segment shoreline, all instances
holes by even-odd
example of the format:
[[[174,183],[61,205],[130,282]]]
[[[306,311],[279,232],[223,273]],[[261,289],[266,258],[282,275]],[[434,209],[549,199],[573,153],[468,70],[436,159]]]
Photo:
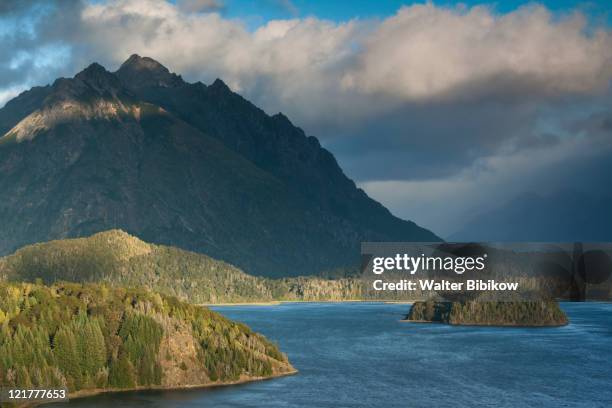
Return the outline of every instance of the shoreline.
[[[194,304],[197,306],[203,306],[207,307],[216,306],[278,306],[283,302],[277,301],[271,301],[269,302],[239,302],[233,303],[229,302],[215,303],[208,303]]]
[[[226,387],[254,382],[272,380],[278,378],[294,375],[299,372],[296,368],[287,372],[277,373],[270,376],[262,377],[245,377],[234,381],[224,382],[213,382],[205,384],[190,384],[182,386],[141,386],[128,388],[114,389],[116,388],[95,389],[81,390],[68,394],[68,401],[47,401],[35,403],[37,405],[27,405],[30,406],[44,405],[60,402],[69,402],[69,400],[86,398],[109,393],[123,393],[139,391],[175,391],[201,389],[209,388]]]
[[[481,327],[504,328],[557,328],[564,327],[570,324],[569,320],[567,323],[550,325],[538,325],[534,324],[530,325],[520,324],[488,324],[466,323],[467,324],[459,323],[449,323],[440,321],[420,320],[400,319],[399,322],[404,323],[431,324],[435,324],[451,326],[460,327]]]
[[[228,307],[240,306],[278,306],[283,304],[300,303],[371,303],[394,304],[400,304],[411,305],[420,300],[387,300],[383,299],[377,300],[369,299],[371,300],[357,299],[347,299],[343,300],[282,300],[264,301],[242,302],[203,303],[196,303],[195,306],[214,307],[223,307],[230,306]],[[574,302],[567,300],[557,300],[559,304],[568,303],[584,303],[586,304],[591,303],[612,304],[612,301],[605,301],[593,300],[581,302]]]
[[[346,300],[284,300],[265,302],[239,302],[233,303],[229,302],[217,303],[206,303],[196,304],[196,306],[211,307],[223,307],[228,306],[232,307],[237,306],[279,306],[283,304],[300,303],[372,303],[395,304],[403,304],[410,305],[414,303],[414,301],[390,300],[371,300],[350,299]]]

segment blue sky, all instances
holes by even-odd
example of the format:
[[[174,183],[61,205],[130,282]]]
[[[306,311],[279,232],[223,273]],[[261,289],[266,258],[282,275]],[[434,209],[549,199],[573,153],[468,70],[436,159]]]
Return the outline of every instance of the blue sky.
[[[225,14],[231,18],[240,18],[248,21],[252,29],[272,19],[278,19],[313,16],[334,21],[344,21],[356,18],[383,18],[393,15],[400,7],[417,3],[425,3],[396,0],[337,0],[333,1],[325,0],[225,0]],[[605,20],[611,22],[612,1],[590,2],[574,0],[559,0],[555,1],[547,0],[535,2],[516,0],[487,1],[465,1],[461,2],[449,1],[433,1],[437,5],[454,7],[463,3],[468,7],[476,5],[486,5],[492,7],[499,13],[507,13],[525,5],[535,3],[545,5],[548,9],[562,13],[577,9],[592,17]]]

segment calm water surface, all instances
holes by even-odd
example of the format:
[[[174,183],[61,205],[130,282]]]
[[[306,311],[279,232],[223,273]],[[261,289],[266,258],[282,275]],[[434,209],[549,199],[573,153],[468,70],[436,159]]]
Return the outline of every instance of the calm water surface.
[[[242,321],[279,343],[300,373],[294,376],[243,385],[202,390],[137,392],[109,394],[74,401],[64,406],[75,407],[217,407],[263,407],[267,408],[284,407],[390,407],[612,407],[612,304],[563,304],[572,322],[566,327],[533,329],[461,327],[439,325],[403,323],[398,320],[409,310],[407,305],[372,303],[344,303],[340,304],[283,304],[279,306],[246,306],[213,308],[230,318]]]

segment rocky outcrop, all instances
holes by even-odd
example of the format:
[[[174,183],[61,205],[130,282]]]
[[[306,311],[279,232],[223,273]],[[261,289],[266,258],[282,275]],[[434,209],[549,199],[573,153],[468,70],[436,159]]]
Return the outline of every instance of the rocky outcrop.
[[[511,326],[539,327],[544,326],[562,326],[568,323],[567,317],[556,301],[497,302],[480,302],[476,301],[454,302],[419,301],[414,303],[406,317],[406,321],[419,322],[434,322],[455,325]]]

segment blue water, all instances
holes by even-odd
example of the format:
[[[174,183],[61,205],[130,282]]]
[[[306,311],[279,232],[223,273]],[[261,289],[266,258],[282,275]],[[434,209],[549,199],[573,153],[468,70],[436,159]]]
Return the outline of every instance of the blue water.
[[[454,327],[443,325],[407,323],[398,321],[409,310],[407,305],[372,303],[345,303],[341,304],[285,304],[278,306],[246,306],[213,308],[228,317],[242,321],[280,344],[300,373],[293,376],[236,386],[184,391],[160,391],[108,394],[70,402],[69,407],[113,406],[118,407],[263,407],[267,408],[284,407],[384,407],[612,407],[612,304],[563,304],[572,324],[559,328],[510,328]]]

